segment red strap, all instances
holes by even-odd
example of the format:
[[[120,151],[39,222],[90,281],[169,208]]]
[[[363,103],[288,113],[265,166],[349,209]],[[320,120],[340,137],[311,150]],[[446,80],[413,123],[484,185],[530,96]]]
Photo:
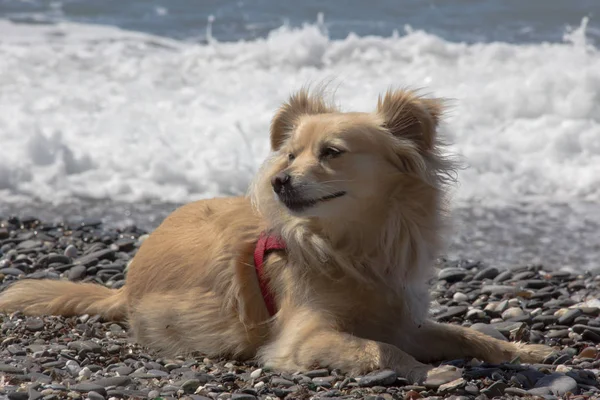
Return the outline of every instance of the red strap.
[[[276,313],[274,297],[268,286],[268,280],[265,275],[263,266],[265,257],[268,252],[274,250],[285,250],[285,243],[279,238],[275,236],[266,234],[266,232],[261,232],[254,253],[254,264],[258,279],[261,292],[269,313],[272,317]]]

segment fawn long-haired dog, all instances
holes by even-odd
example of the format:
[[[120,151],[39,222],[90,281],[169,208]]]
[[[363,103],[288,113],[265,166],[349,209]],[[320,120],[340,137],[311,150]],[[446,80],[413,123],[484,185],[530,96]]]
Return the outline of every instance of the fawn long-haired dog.
[[[389,367],[412,382],[422,382],[434,369],[426,363],[471,356],[490,362],[505,362],[519,356],[522,362],[538,362],[553,350],[547,346],[501,341],[462,326],[432,322],[427,318],[429,301],[427,282],[441,244],[446,188],[454,166],[443,154],[436,128],[444,110],[442,100],[425,98],[407,90],[388,91],[379,99],[375,112],[341,112],[320,96],[302,89],[281,106],[272,121],[270,135],[272,151],[251,186],[249,196],[203,200],[180,207],[164,220],[142,245],[131,263],[124,288],[115,291],[96,284],[81,284],[52,280],[22,280],[0,294],[0,312],[21,311],[28,315],[57,315],[99,314],[108,319],[126,319],[138,343],[171,355],[189,352],[242,359],[257,358],[262,364],[277,370],[300,371],[320,365],[355,375]],[[257,274],[254,255],[260,235],[265,232],[285,244],[266,253]],[[275,315],[269,314],[269,293]]]

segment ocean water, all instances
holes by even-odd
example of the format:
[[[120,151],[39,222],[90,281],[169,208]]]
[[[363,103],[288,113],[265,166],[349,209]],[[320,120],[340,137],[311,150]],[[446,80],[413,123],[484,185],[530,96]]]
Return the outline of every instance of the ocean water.
[[[0,214],[26,213],[55,218],[92,215],[115,225],[133,223],[152,229],[178,204],[205,197],[243,194],[260,163],[268,153],[268,125],[275,110],[290,93],[308,83],[328,81],[342,110],[374,110],[378,94],[390,87],[420,88],[426,93],[451,99],[451,107],[441,130],[465,163],[454,191],[455,228],[447,255],[482,258],[491,264],[542,263],[550,268],[594,269],[600,267],[600,13],[600,1],[468,1],[464,0],[351,2],[211,1],[82,1],[0,0]]]

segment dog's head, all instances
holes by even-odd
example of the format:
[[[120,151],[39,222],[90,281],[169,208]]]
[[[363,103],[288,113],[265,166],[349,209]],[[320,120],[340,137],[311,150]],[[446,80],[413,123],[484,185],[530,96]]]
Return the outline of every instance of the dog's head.
[[[389,209],[390,202],[404,191],[406,196],[417,193],[424,195],[428,187],[430,196],[437,196],[439,173],[444,171],[437,153],[436,128],[443,109],[441,100],[421,98],[412,92],[400,90],[387,92],[378,102],[376,111],[372,113],[342,113],[318,96],[311,96],[303,90],[293,95],[279,110],[273,119],[271,127],[271,145],[274,155],[266,162],[253,190],[255,203],[267,218],[305,218],[328,224],[344,221],[364,221],[372,216],[385,214],[385,209]],[[419,202],[431,203],[436,198],[418,198]]]

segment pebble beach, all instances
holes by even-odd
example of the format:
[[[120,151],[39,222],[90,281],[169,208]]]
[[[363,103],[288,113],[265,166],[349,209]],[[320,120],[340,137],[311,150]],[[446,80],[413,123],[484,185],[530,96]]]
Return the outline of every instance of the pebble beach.
[[[18,313],[0,316],[0,398],[17,399],[172,399],[311,399],[315,398],[390,399],[492,399],[496,398],[573,399],[600,398],[600,346],[600,278],[593,272],[576,273],[558,270],[545,270],[543,265],[516,265],[510,268],[496,268],[487,260],[440,260],[436,266],[436,276],[431,283],[432,302],[431,317],[439,321],[469,326],[502,340],[519,340],[553,346],[557,350],[538,365],[525,365],[517,359],[500,365],[487,364],[475,359],[448,360],[443,363],[462,368],[462,378],[451,381],[429,381],[423,386],[411,385],[392,371],[377,371],[361,377],[349,378],[335,370],[319,369],[302,374],[283,374],[263,369],[259,365],[223,359],[206,359],[201,355],[168,359],[160,358],[131,340],[125,324],[105,321],[94,315],[67,318],[51,316],[41,317],[26,317]],[[0,218],[0,291],[19,279],[66,279],[79,282],[94,282],[116,289],[124,284],[127,265],[148,233],[134,226],[119,229],[104,227],[100,220],[80,220],[68,223],[53,222],[47,223],[34,217],[22,218]]]

